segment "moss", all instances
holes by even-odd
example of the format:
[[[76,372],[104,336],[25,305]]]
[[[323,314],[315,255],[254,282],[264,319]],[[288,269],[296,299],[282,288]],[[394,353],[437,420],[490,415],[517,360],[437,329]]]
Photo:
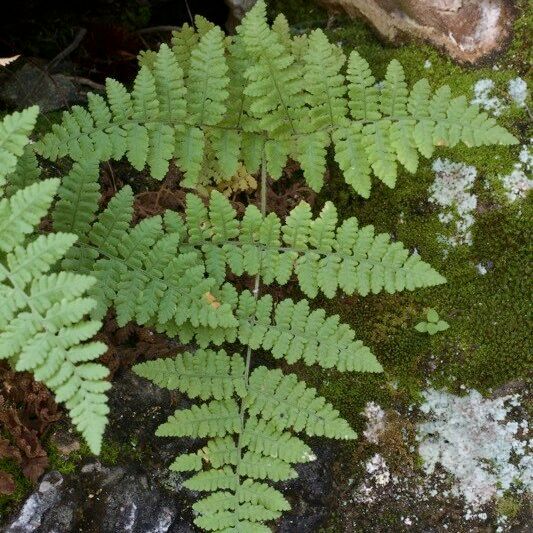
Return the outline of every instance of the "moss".
[[[497,500],[496,509],[498,516],[505,517],[509,519],[513,519],[520,513],[521,507],[521,503],[511,496],[503,496]]]
[[[0,471],[5,472],[12,475],[15,482],[15,491],[10,495],[0,494],[0,519],[8,516],[26,496],[30,491],[32,487],[32,482],[25,478],[20,467],[12,459],[0,459]]]

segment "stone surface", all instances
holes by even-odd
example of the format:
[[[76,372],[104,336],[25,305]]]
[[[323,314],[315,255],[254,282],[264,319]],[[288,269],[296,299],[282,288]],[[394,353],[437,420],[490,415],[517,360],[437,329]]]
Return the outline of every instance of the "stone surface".
[[[60,74],[51,74],[44,68],[27,63],[18,70],[4,83],[0,93],[0,98],[10,105],[19,108],[27,107],[35,104],[39,105],[41,112],[48,112],[67,107],[75,103],[80,103],[82,99],[75,85],[67,76]]]
[[[126,371],[115,382],[110,396],[111,418],[106,435],[106,442],[120,445],[116,464],[109,465],[89,457],[71,473],[64,476],[55,470],[44,475],[37,488],[26,500],[19,511],[8,523],[4,533],[113,533],[118,532],[147,533],[193,533],[199,530],[194,527],[191,505],[199,495],[182,487],[183,477],[169,471],[167,467],[176,455],[196,448],[198,443],[190,439],[167,439],[154,436],[155,428],[178,407],[189,407],[189,402]],[[317,461],[297,466],[299,477],[281,486],[292,506],[292,511],[281,518],[274,530],[283,533],[313,533],[327,518],[331,499],[333,451],[324,440],[317,445],[312,442]]]
[[[405,34],[424,39],[443,49],[455,59],[465,62],[474,63],[500,50],[509,38],[514,17],[512,3],[508,0],[318,0],[328,9],[343,10],[351,16],[362,16],[370,22],[381,35],[392,41],[397,41]]]
[[[257,0],[225,0],[230,10],[230,14],[228,18],[227,24],[227,29],[231,32],[233,31],[243,17],[246,12],[255,4]]]

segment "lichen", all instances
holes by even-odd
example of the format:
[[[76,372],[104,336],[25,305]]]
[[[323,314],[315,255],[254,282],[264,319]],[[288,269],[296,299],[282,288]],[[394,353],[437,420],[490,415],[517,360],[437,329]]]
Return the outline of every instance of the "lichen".
[[[419,452],[423,459],[425,471],[429,475],[433,473],[437,465],[441,466],[457,480],[452,489],[455,495],[463,496],[469,506],[476,510],[496,497],[501,496],[514,485],[530,491],[533,491],[533,469],[528,442],[528,422],[524,419],[519,422],[511,419],[512,408],[521,406],[518,395],[506,396],[493,399],[486,399],[477,391],[471,390],[464,396],[457,396],[444,391],[429,389],[423,392],[424,402],[419,409],[428,417],[417,429],[417,437],[420,442]]]

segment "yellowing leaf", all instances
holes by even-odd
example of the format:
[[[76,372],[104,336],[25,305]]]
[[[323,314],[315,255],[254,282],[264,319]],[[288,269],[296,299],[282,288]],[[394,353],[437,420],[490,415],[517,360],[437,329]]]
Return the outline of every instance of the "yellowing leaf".
[[[220,303],[211,292],[207,292],[203,294],[203,298],[215,309],[219,308],[221,304]]]

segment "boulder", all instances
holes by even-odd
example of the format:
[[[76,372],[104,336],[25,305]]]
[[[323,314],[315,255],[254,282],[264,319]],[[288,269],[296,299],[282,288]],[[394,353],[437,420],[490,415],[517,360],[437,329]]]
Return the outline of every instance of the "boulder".
[[[412,36],[426,40],[443,49],[453,58],[462,62],[475,63],[501,50],[510,37],[514,15],[514,10],[510,0],[318,0],[323,6],[334,11],[344,11],[351,17],[362,17],[369,21],[382,36],[391,41],[398,42],[405,36]]]

